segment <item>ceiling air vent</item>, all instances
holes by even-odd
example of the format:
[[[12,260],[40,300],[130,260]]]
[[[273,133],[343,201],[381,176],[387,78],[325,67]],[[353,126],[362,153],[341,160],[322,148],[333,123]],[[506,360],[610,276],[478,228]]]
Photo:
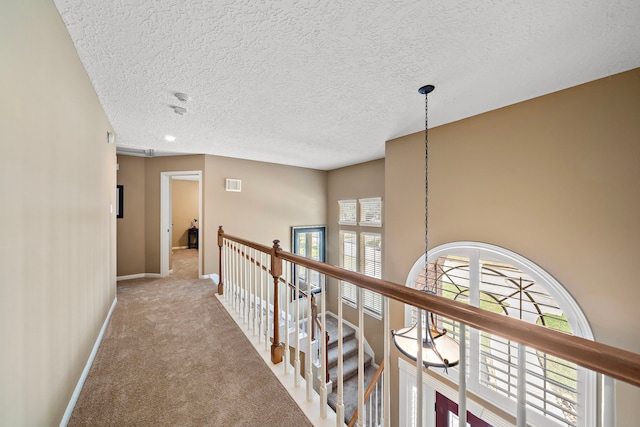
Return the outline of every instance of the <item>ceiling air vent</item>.
[[[231,192],[241,192],[241,180],[237,179],[234,179],[226,178],[226,191]]]

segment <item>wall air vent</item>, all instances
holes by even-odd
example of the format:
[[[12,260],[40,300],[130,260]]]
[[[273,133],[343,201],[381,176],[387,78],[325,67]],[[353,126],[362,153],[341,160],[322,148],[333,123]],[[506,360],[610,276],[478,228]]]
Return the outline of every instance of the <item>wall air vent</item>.
[[[226,178],[226,186],[225,184],[226,191],[231,192],[241,192],[241,180],[237,179]]]

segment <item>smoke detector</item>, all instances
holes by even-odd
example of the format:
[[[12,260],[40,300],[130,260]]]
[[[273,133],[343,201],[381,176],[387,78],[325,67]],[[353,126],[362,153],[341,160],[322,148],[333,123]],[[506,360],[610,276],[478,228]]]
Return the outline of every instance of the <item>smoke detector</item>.
[[[177,99],[182,102],[187,102],[191,99],[190,98],[187,94],[178,92],[174,94]]]
[[[187,111],[185,108],[178,106],[172,106],[172,107],[175,113],[180,115],[184,115]]]

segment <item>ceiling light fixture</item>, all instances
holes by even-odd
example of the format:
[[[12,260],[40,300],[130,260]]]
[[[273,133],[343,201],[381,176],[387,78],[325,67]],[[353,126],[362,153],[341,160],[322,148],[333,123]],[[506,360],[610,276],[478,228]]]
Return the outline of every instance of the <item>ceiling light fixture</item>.
[[[178,92],[174,94],[177,99],[182,102],[188,102],[191,98],[187,94]]]
[[[437,367],[446,369],[455,366],[459,363],[459,345],[454,339],[447,335],[445,329],[437,330],[434,313],[417,309],[417,322],[412,326],[401,329],[397,331],[392,331],[393,342],[400,352],[416,362],[420,360],[425,367]],[[425,265],[424,286],[422,291],[431,294],[437,294],[437,271],[433,272],[429,270],[428,255],[428,94],[435,90],[433,85],[425,85],[418,92],[425,95]]]
[[[178,106],[171,106],[175,113],[180,115],[184,115],[187,111],[185,108]]]
[[[173,142],[176,140],[176,137],[172,135],[166,135],[165,138],[166,141]]]

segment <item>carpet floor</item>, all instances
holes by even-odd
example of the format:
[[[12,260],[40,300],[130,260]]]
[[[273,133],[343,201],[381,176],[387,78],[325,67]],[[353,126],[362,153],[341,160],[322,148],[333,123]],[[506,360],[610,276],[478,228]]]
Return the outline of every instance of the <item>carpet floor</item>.
[[[310,422],[253,347],[215,296],[216,286],[208,279],[197,279],[197,249],[174,250],[172,275],[161,279],[137,279],[119,282],[117,287],[118,301],[70,420],[68,426],[311,426]]]

